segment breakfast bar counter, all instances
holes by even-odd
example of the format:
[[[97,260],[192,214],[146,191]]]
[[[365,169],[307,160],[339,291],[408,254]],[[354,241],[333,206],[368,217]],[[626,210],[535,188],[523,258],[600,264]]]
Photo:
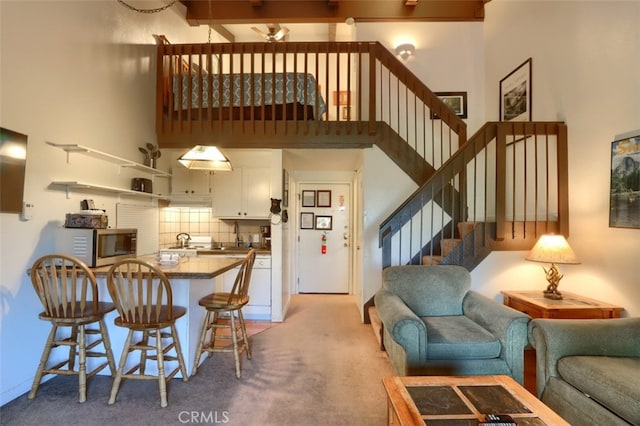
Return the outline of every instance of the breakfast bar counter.
[[[176,327],[189,375],[193,367],[201,327],[206,313],[205,309],[199,306],[198,302],[203,296],[222,289],[222,276],[242,263],[243,258],[213,257],[182,257],[174,264],[161,264],[156,256],[140,256],[139,258],[147,261],[158,267],[166,274],[170,281],[173,295],[173,305],[185,307],[188,313],[176,321]],[[108,330],[115,359],[117,365],[119,361],[128,330],[114,325],[114,319],[118,316],[115,311],[108,314],[105,319]],[[101,299],[110,301],[106,280],[110,265],[92,269],[97,277]],[[149,372],[157,373],[155,362],[149,362],[146,367]],[[136,363],[130,356],[125,371]],[[101,371],[101,374],[110,374],[108,368]],[[182,377],[179,372],[176,377]],[[94,360],[87,359],[87,363]]]
[[[201,279],[210,280],[242,264],[242,258],[233,258],[218,256],[196,257],[180,257],[176,263],[163,264],[155,256],[140,256],[139,259],[144,260],[148,262],[162,270],[172,282],[176,279]],[[105,266],[92,269],[97,278],[106,277],[110,266]],[[213,291],[213,287],[211,287],[209,292]]]

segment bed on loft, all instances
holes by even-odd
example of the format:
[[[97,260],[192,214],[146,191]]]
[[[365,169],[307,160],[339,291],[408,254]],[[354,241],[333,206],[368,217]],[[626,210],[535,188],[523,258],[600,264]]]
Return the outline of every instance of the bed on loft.
[[[312,133],[316,138],[338,128],[335,123],[355,121],[350,112],[357,102],[356,64],[365,61],[357,50],[367,46],[323,43],[227,43],[171,44],[164,40],[158,44],[157,56],[156,105],[156,131],[159,143],[165,146],[180,146],[196,141],[204,143],[215,137],[219,143],[231,143],[241,137],[243,146],[265,144],[265,138],[272,138],[269,143],[285,143],[281,137],[293,137],[288,142],[301,143],[299,137]],[[328,95],[333,93],[333,102],[329,108]]]
[[[327,108],[324,100],[319,92],[315,77],[311,73],[288,72],[249,73],[235,74],[209,73],[194,64],[183,64],[183,72],[170,74],[171,83],[170,88],[165,75],[165,89],[163,107],[165,113],[172,111],[172,119],[178,118],[195,120],[199,119],[246,120],[308,120],[321,119]]]

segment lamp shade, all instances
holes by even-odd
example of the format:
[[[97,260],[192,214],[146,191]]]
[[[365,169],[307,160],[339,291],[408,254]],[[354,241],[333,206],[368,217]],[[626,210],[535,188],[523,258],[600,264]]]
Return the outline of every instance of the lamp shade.
[[[566,264],[578,264],[580,263],[577,257],[565,238],[561,235],[549,234],[545,234],[540,237],[527,257],[526,260],[549,263]]]
[[[230,162],[226,156],[215,146],[209,146],[197,145],[181,156],[178,160],[181,164],[190,169],[197,170],[232,171],[232,167]]]

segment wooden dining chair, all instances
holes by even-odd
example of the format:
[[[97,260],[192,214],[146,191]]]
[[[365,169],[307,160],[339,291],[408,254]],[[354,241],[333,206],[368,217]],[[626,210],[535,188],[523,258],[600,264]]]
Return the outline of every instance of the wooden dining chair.
[[[114,304],[99,301],[99,293],[95,276],[85,263],[75,257],[61,254],[50,254],[41,257],[34,262],[29,273],[34,288],[44,308],[43,312],[39,314],[39,319],[51,322],[51,328],[27,399],[34,399],[44,374],[78,375],[79,387],[79,402],[86,402],[87,379],[94,376],[108,365],[112,375],[115,371],[115,365],[108,334],[104,319],[105,315],[115,309]],[[65,346],[69,348],[68,357],[47,368],[52,349]],[[107,358],[103,362],[87,373],[87,358]],[[68,337],[65,332],[58,332],[66,329],[70,329]],[[103,346],[103,351],[99,352],[99,345]],[[97,323],[99,328],[90,326]]]
[[[173,305],[171,285],[166,275],[160,269],[145,261],[131,258],[120,261],[110,267],[107,280],[109,292],[115,304],[119,315],[114,322],[116,326],[128,328],[128,333],[116,373],[108,403],[114,404],[122,379],[157,380],[160,394],[161,407],[167,407],[167,384],[180,370],[183,381],[187,381],[188,377],[175,324],[176,320],[186,314],[186,308]],[[141,351],[138,363],[124,373],[128,355],[134,351]],[[146,374],[147,361],[156,360],[158,375]],[[175,362],[179,363],[169,374],[165,374],[165,362]],[[134,342],[134,333],[141,334],[141,339]],[[172,349],[176,355],[169,355]],[[163,340],[168,342],[163,345]]]
[[[251,249],[243,261],[237,273],[232,289],[228,292],[215,292],[203,297],[199,301],[199,305],[205,308],[207,312],[204,320],[196,353],[192,374],[196,374],[201,355],[206,352],[210,356],[215,352],[233,352],[235,361],[236,377],[241,378],[240,355],[244,350],[248,359],[251,359],[251,351],[243,315],[242,308],[250,302],[248,293],[252,270],[256,255],[255,249]],[[232,343],[231,347],[225,346],[215,346],[216,339],[230,339]],[[218,334],[217,329],[230,329],[230,334]],[[236,322],[236,314],[240,328],[238,329]]]

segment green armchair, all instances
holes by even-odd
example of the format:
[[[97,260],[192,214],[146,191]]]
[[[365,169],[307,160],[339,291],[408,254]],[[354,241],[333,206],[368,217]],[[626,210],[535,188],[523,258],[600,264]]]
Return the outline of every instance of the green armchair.
[[[617,319],[561,320],[555,319],[535,319],[530,322],[529,338],[536,351],[538,397],[572,425],[640,425],[640,317]]]
[[[383,324],[383,344],[396,371],[401,375],[485,375],[502,374],[510,376],[522,384],[523,380],[524,348],[528,341],[528,330],[529,316],[499,303],[470,290],[471,280],[469,272],[463,267],[452,265],[424,266],[405,265],[386,268],[383,272],[383,286],[375,295],[376,310]]]

